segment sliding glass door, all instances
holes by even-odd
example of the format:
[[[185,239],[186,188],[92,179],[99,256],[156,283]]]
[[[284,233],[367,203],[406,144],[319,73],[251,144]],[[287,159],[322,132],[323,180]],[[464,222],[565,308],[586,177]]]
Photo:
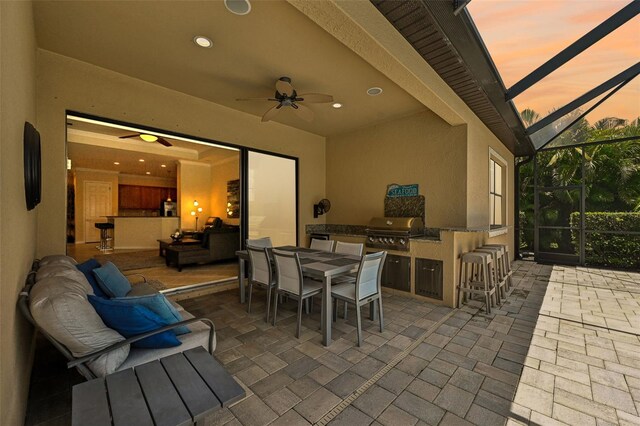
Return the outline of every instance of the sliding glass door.
[[[247,234],[249,239],[271,237],[274,246],[291,245],[297,245],[297,159],[250,151],[248,151],[246,175],[248,226]]]

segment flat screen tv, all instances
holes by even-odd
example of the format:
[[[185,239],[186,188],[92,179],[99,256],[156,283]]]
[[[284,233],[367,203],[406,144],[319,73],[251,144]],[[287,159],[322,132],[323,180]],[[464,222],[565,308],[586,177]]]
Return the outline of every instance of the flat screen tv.
[[[32,210],[41,202],[41,155],[40,134],[31,123],[25,121],[24,130],[24,177],[26,202],[27,210]]]

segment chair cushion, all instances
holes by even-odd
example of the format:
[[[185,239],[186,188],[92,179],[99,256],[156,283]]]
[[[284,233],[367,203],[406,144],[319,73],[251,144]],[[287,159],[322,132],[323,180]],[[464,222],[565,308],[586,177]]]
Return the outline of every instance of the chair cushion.
[[[100,287],[93,273],[94,269],[101,267],[100,263],[96,259],[92,258],[84,262],[76,265],[76,267],[79,271],[83,273],[93,290],[93,294],[99,297],[106,298],[108,297],[103,291]]]
[[[65,263],[59,263],[50,263],[38,269],[36,273],[36,283],[50,277],[65,277],[78,283],[83,289],[84,294],[93,294],[93,290],[85,277],[75,266]]]
[[[141,305],[134,305],[114,300],[98,298],[94,296],[89,296],[89,301],[106,325],[115,330],[127,338],[158,329],[169,324],[152,311]],[[146,338],[132,344],[133,347],[150,348],[163,348],[181,345],[173,330],[168,331]]]
[[[42,258],[39,262],[39,267],[46,266],[44,265],[58,263],[56,264],[64,263],[73,266],[77,265],[77,261],[72,257],[64,255],[50,255]]]
[[[173,324],[182,321],[182,317],[178,311],[163,294],[159,293],[149,295],[121,297],[112,299],[112,300],[133,305],[141,305],[149,309],[157,315],[168,324]],[[191,332],[185,325],[172,330],[177,335],[188,333]]]
[[[304,279],[303,284],[303,293],[304,295],[321,290],[322,290],[323,284],[322,282],[316,280],[308,279]]]
[[[99,285],[105,294],[111,297],[125,297],[131,290],[131,285],[127,278],[124,276],[112,262],[106,262],[102,267],[94,269],[93,272]]]
[[[67,348],[73,356],[77,358],[107,347],[125,339],[122,335],[107,327],[88,301],[85,286],[74,280],[63,276],[55,276],[42,279],[35,284],[30,293],[30,311],[37,325],[54,339]],[[129,353],[128,345],[106,354],[89,363],[89,368],[98,376],[104,376],[115,371],[127,357]]]
[[[201,346],[208,350],[208,340],[210,327],[202,322],[195,322],[187,326],[192,332],[178,336],[178,338],[182,343],[180,346],[168,348],[157,349],[131,348],[129,356],[123,364],[117,370],[122,370],[142,364],[194,348]],[[181,311],[184,320],[194,317],[186,311]],[[212,350],[213,352],[216,347],[216,336],[214,332]]]

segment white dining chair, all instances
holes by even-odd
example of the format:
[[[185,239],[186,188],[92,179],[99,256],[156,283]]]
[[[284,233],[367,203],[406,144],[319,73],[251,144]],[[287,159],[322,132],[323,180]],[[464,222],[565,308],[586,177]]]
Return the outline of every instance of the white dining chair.
[[[250,260],[250,267],[248,295],[248,303],[247,312],[251,314],[251,304],[254,284],[267,290],[266,311],[265,321],[269,322],[271,295],[272,290],[275,286],[275,282],[270,261],[267,247],[256,247],[248,244],[247,248]]]
[[[336,318],[336,311],[338,299],[354,305],[356,310],[356,317],[358,346],[361,346],[362,338],[362,325],[361,306],[365,305],[372,302],[377,303],[379,312],[380,332],[383,332],[383,316],[381,282],[382,271],[387,253],[383,251],[363,256],[358,271],[355,285],[348,283],[339,284],[332,287],[331,291],[331,295],[334,300],[334,321]]]
[[[335,248],[335,253],[354,255],[358,256],[362,256],[364,248],[364,244],[360,243],[349,243],[338,241],[337,240]],[[353,274],[341,275],[332,280],[333,284],[350,283],[354,284],[356,279],[356,275],[354,272]],[[347,319],[347,301],[344,304],[343,319]]]
[[[298,301],[297,318],[296,338],[300,337],[301,322],[303,302],[314,296],[322,292],[322,283],[318,281],[303,277],[302,270],[298,254],[290,252],[274,249],[273,252],[276,268],[275,279],[276,284],[274,296],[273,315],[273,324],[275,327],[279,296],[288,296]]]
[[[273,247],[270,237],[262,237],[264,238],[254,239],[247,239],[246,241],[246,245],[261,248],[269,248]]]
[[[334,240],[323,240],[311,238],[310,248],[316,250],[329,251],[329,252],[333,251],[333,249],[335,242]]]

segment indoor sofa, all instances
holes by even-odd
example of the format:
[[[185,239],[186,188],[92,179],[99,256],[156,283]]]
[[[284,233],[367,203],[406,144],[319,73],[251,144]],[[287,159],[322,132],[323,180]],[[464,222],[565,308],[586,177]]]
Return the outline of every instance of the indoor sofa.
[[[224,226],[216,228],[208,228],[203,232],[201,245],[173,245],[166,248],[165,255],[166,266],[175,265],[180,272],[184,265],[202,263],[209,263],[222,260],[232,259],[236,257],[236,253],[240,248],[240,240],[239,227],[235,226]]]

